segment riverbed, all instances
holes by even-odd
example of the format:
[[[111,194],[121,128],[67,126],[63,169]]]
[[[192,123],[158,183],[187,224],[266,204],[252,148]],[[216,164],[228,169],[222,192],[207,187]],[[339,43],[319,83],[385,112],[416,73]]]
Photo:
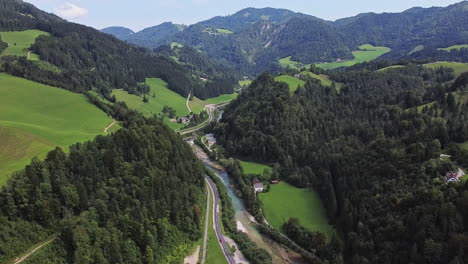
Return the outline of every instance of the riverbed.
[[[222,165],[209,159],[208,155],[198,146],[193,143],[193,141],[187,142],[191,145],[194,152],[207,168],[213,171],[222,181],[227,188],[227,192],[231,199],[233,208],[235,211],[235,220],[237,224],[237,229],[247,234],[252,241],[257,244],[257,246],[266,250],[272,257],[274,264],[285,263],[303,263],[302,259],[299,254],[290,250],[287,250],[282,246],[259,233],[255,226],[256,223],[254,217],[248,213],[243,203],[235,193],[234,188],[231,184],[227,173]]]

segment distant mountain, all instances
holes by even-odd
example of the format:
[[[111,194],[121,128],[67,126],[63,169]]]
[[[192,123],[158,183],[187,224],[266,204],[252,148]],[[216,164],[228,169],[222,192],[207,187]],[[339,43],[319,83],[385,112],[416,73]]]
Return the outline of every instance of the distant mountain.
[[[258,22],[281,23],[285,23],[294,17],[305,17],[314,18],[314,17],[291,11],[286,9],[264,8],[259,9],[257,8],[247,8],[242,10],[241,10],[232,15],[228,16],[218,16],[205,21],[199,22],[198,24],[207,26],[212,27],[221,28],[225,28],[229,29],[233,31],[239,31],[244,29],[249,26]],[[314,19],[321,20],[316,18]]]
[[[135,33],[135,32],[128,28],[122,27],[108,27],[101,30],[102,32],[113,35],[118,38],[123,40],[128,39],[131,35]]]
[[[155,48],[161,45],[176,42],[194,47],[205,52],[211,57],[228,63],[243,74],[255,75],[266,70],[273,71],[279,69],[278,60],[290,56],[292,60],[305,63],[329,62],[354,58],[352,53],[358,46],[368,43],[373,45],[390,47],[392,51],[384,56],[391,59],[404,58],[417,46],[424,46],[431,49],[458,44],[468,43],[468,2],[464,1],[447,7],[419,8],[412,8],[401,13],[366,13],[332,22],[284,9],[264,8],[247,8],[228,16],[220,16],[192,25],[177,32],[173,29],[169,34],[167,30],[155,31],[150,28],[134,34],[126,41],[148,48]],[[152,31],[152,35],[143,32]]]

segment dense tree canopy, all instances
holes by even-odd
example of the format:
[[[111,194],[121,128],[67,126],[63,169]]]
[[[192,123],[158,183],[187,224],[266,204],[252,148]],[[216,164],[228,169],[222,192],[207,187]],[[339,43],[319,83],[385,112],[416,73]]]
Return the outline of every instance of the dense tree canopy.
[[[249,156],[260,161],[280,164],[282,178],[297,186],[304,187],[312,186],[320,193],[332,222],[336,225],[344,241],[343,254],[346,263],[466,263],[467,228],[468,184],[445,184],[444,176],[447,171],[453,169],[452,165],[440,160],[441,150],[449,146],[450,142],[463,142],[466,138],[466,116],[467,103],[449,99],[453,75],[449,69],[429,70],[416,66],[381,72],[359,72],[335,73],[331,78],[345,84],[339,93],[333,87],[323,87],[315,82],[308,82],[292,95],[285,83],[277,83],[267,73],[261,76],[234,101],[227,107],[220,124],[215,129],[219,141],[229,155]],[[413,108],[424,102],[434,100],[433,110],[426,109],[420,114]],[[305,234],[295,224],[292,235],[299,242],[304,240],[301,236]],[[338,259],[327,254],[322,257],[333,262]],[[456,82],[457,86],[464,87],[462,77]],[[456,145],[454,151],[461,151]]]
[[[49,260],[71,263],[180,263],[191,248],[192,243],[200,238],[203,225],[201,220],[204,201],[204,169],[185,142],[157,119],[147,119],[119,104],[107,109],[114,112],[116,118],[123,118],[125,127],[109,136],[98,136],[94,141],[72,145],[68,154],[58,148],[50,152],[43,161],[35,159],[22,172],[18,172],[0,192],[0,228],[2,232],[0,239],[0,262],[6,261],[53,233],[58,234],[58,238],[54,243],[56,250],[65,254],[57,256],[53,254]]]

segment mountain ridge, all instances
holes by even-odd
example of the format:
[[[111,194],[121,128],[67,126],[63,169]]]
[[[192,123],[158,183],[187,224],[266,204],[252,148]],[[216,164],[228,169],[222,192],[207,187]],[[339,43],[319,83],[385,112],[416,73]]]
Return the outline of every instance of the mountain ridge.
[[[331,21],[324,20],[310,15],[294,12],[286,9],[264,8],[246,8],[228,16],[219,16],[193,24],[174,34],[165,35],[153,41],[149,40],[144,42],[128,40],[128,42],[152,49],[164,44],[170,44],[174,42],[192,46],[206,53],[211,57],[227,62],[237,68],[241,73],[255,75],[265,70],[274,71],[280,69],[278,60],[290,56],[294,60],[305,64],[353,59],[352,51],[357,49],[362,44],[371,44],[375,46],[387,46],[393,50],[385,57],[396,59],[406,57],[417,45],[423,45],[429,47],[468,43],[468,31],[467,0],[445,7],[434,7],[426,8],[416,7],[397,13],[362,13],[355,16]],[[231,31],[226,33],[216,33],[216,29],[220,32]]]

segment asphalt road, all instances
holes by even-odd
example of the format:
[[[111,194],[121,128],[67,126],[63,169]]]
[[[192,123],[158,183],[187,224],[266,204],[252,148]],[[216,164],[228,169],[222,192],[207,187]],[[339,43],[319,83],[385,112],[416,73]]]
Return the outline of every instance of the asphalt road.
[[[229,264],[236,264],[235,260],[234,259],[229,250],[229,247],[223,236],[220,221],[221,221],[220,216],[219,208],[221,207],[220,202],[219,195],[217,190],[216,185],[208,176],[205,176],[206,180],[207,181],[212,192],[214,201],[213,205],[214,217],[215,231],[218,241],[225,256]]]

